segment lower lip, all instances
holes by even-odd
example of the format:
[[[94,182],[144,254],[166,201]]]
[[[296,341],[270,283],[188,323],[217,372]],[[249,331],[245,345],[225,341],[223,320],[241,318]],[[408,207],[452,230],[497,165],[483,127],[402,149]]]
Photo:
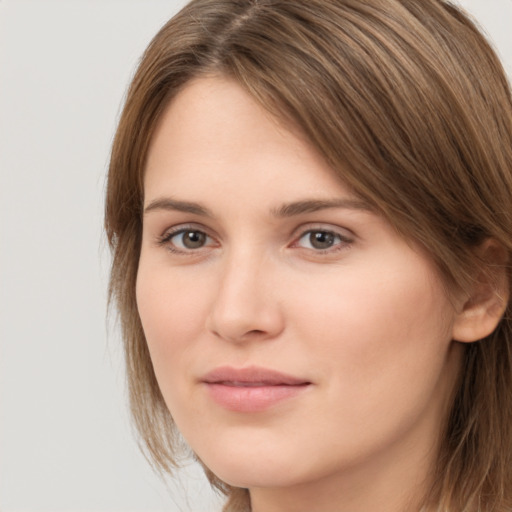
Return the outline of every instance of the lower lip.
[[[273,385],[251,386],[233,386],[224,384],[206,383],[209,392],[214,401],[226,409],[238,412],[259,412],[264,411],[279,403],[297,396],[305,391],[309,386],[309,384],[297,385]]]

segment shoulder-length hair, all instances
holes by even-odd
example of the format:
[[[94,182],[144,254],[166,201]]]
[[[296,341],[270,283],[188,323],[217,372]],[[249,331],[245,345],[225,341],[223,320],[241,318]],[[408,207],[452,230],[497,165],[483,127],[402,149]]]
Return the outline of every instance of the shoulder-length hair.
[[[234,79],[276,117],[297,126],[329,163],[336,174],[377,209],[402,235],[422,245],[433,258],[449,287],[467,288],[483,269],[474,249],[486,238],[493,238],[511,255],[512,251],[512,103],[510,86],[497,56],[471,20],[457,8],[442,0],[193,0],[161,29],[144,54],[127,95],[112,149],[107,188],[105,227],[114,254],[109,292],[119,311],[126,355],[131,411],[150,458],[161,471],[170,471],[175,463],[177,433],[157,384],[137,310],[135,288],[141,243],[144,169],[149,143],[161,114],[175,95],[193,78],[214,73]],[[425,505],[440,511],[502,511],[512,509],[512,329],[510,303],[496,330],[489,337],[467,345],[458,388],[446,425],[439,425],[443,436]],[[247,491],[231,488],[206,469],[210,482],[229,497],[225,510],[250,510]]]

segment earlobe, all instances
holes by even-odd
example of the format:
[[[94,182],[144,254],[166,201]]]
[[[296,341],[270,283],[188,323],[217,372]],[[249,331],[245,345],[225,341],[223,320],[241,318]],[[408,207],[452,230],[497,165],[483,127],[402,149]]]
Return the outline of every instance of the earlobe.
[[[477,250],[482,266],[478,271],[478,277],[469,296],[463,301],[460,312],[458,313],[453,326],[452,338],[457,341],[469,343],[483,339],[494,331],[499,323],[507,307],[510,292],[507,269],[508,257],[506,249],[494,239],[487,239]]]

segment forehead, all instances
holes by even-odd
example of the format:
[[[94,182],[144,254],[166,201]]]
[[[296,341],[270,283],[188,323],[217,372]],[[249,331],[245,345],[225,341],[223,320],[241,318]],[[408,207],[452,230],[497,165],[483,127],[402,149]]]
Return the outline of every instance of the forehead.
[[[187,84],[166,108],[160,120],[150,145],[145,173],[145,191],[146,201],[159,195],[177,190],[186,195],[206,195],[214,186],[216,191],[231,196],[250,196],[252,191],[261,195],[261,187],[265,187],[267,195],[274,191],[276,195],[285,193],[291,201],[294,195],[303,195],[305,190],[319,199],[331,198],[333,194],[349,194],[348,189],[320,154],[297,130],[287,127],[256,102],[242,87],[232,80],[220,77],[209,77],[194,80]]]

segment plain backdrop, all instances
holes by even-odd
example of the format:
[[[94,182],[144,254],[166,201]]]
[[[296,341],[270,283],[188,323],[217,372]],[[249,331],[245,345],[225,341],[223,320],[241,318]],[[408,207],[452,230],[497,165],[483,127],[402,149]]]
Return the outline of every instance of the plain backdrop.
[[[208,512],[220,509],[199,469],[190,463],[180,479],[166,485],[153,474],[139,451],[128,420],[119,335],[114,331],[107,336],[105,305],[109,256],[102,233],[102,207],[109,150],[125,91],[140,54],[161,25],[186,2],[179,0],[0,0],[0,511],[5,512],[139,512],[152,511]],[[512,0],[467,0],[459,2],[472,11],[494,42],[510,75],[512,71]]]

